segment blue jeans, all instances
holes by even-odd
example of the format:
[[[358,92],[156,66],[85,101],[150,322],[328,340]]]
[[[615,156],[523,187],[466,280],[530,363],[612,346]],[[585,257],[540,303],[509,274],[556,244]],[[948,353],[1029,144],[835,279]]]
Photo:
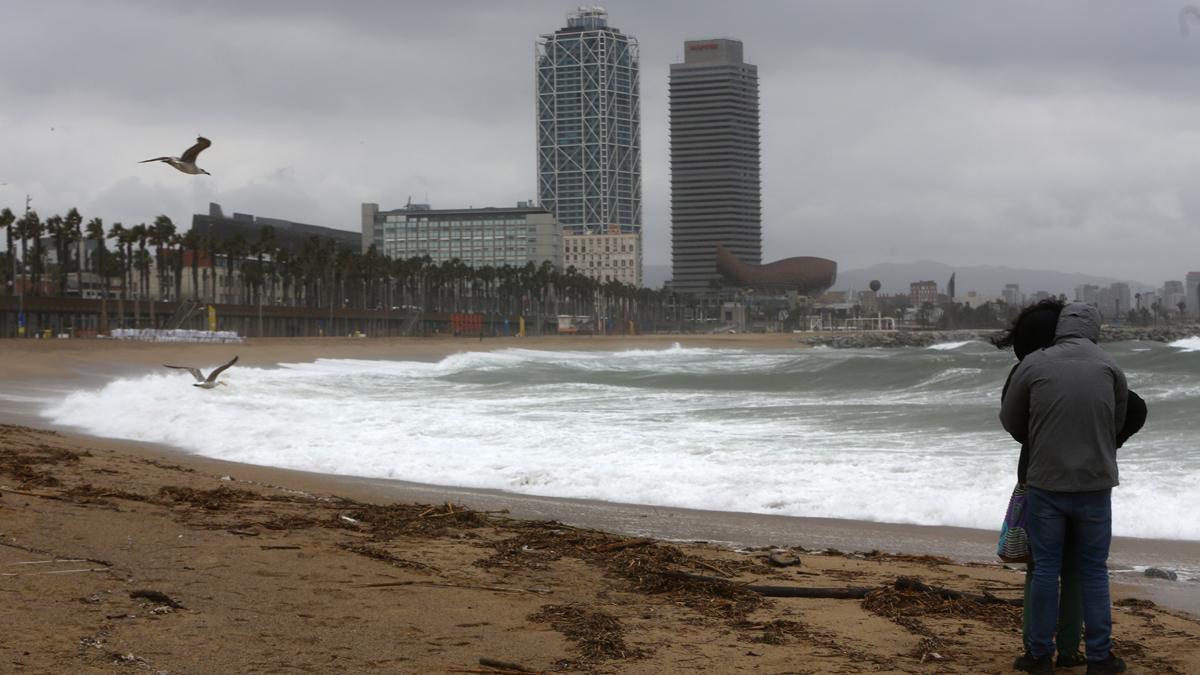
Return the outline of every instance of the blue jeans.
[[[1107,659],[1112,646],[1111,635],[1112,624],[1107,560],[1111,539],[1111,490],[1071,493],[1048,491],[1027,487],[1029,516],[1028,529],[1033,557],[1036,561],[1030,593],[1029,607],[1031,614],[1029,645],[1030,654],[1036,658],[1054,655],[1054,639],[1057,622],[1059,579],[1067,537],[1071,537],[1077,555],[1083,604],[1084,635],[1088,661]]]

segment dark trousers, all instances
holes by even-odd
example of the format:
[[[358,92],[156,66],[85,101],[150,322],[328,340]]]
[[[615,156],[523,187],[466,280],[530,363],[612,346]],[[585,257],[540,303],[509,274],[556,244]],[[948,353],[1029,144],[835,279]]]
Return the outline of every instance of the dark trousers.
[[[1078,561],[1087,659],[1093,661],[1106,659],[1111,649],[1111,610],[1107,561],[1111,539],[1111,490],[1074,493],[1053,492],[1030,487],[1027,491],[1029,514],[1028,526],[1032,553],[1036,563],[1030,588],[1029,651],[1034,658],[1053,655],[1055,650],[1054,637],[1058,622],[1059,580],[1063,565],[1064,552],[1069,537]]]
[[[1057,653],[1075,655],[1079,653],[1083,634],[1082,595],[1080,587],[1079,564],[1071,537],[1067,536],[1062,563],[1056,642]],[[1030,636],[1030,626],[1032,617],[1031,590],[1036,564],[1032,559],[1026,566],[1024,585],[1022,627],[1022,635],[1025,651],[1029,652]]]

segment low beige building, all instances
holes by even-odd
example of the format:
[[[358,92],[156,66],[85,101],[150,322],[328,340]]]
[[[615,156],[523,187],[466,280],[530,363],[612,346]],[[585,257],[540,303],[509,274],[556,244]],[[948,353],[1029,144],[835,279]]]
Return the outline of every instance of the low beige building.
[[[563,268],[574,267],[580,274],[602,281],[614,280],[640,287],[642,283],[642,249],[641,232],[621,233],[618,227],[613,227],[608,233],[586,234],[575,234],[565,231],[563,238]]]

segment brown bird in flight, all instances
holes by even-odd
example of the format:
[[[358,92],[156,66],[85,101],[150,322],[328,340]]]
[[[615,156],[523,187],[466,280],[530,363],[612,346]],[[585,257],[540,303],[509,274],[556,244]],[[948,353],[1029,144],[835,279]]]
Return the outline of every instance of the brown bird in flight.
[[[168,164],[182,172],[194,175],[200,174],[211,175],[207,171],[200,168],[196,165],[196,160],[199,154],[211,145],[211,141],[203,137],[198,137],[196,143],[185,151],[180,157],[161,157],[144,160],[138,163],[144,163],[160,161]]]
[[[212,389],[219,385],[228,385],[222,381],[218,382],[217,377],[225,370],[232,366],[239,360],[236,355],[232,360],[225,364],[216,368],[206,377],[205,377],[200,369],[194,367],[163,364],[165,367],[186,370],[191,373],[197,382],[192,386],[208,389]]]

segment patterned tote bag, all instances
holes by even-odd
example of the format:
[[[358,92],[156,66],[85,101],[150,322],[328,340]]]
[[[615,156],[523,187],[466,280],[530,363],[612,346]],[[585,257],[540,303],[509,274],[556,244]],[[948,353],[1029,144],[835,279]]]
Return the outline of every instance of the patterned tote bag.
[[[1027,529],[1028,518],[1027,511],[1027,499],[1024,485],[1018,483],[1013,490],[1002,525],[997,548],[997,555],[1003,562],[1018,563],[1026,563],[1030,561],[1031,555]]]

